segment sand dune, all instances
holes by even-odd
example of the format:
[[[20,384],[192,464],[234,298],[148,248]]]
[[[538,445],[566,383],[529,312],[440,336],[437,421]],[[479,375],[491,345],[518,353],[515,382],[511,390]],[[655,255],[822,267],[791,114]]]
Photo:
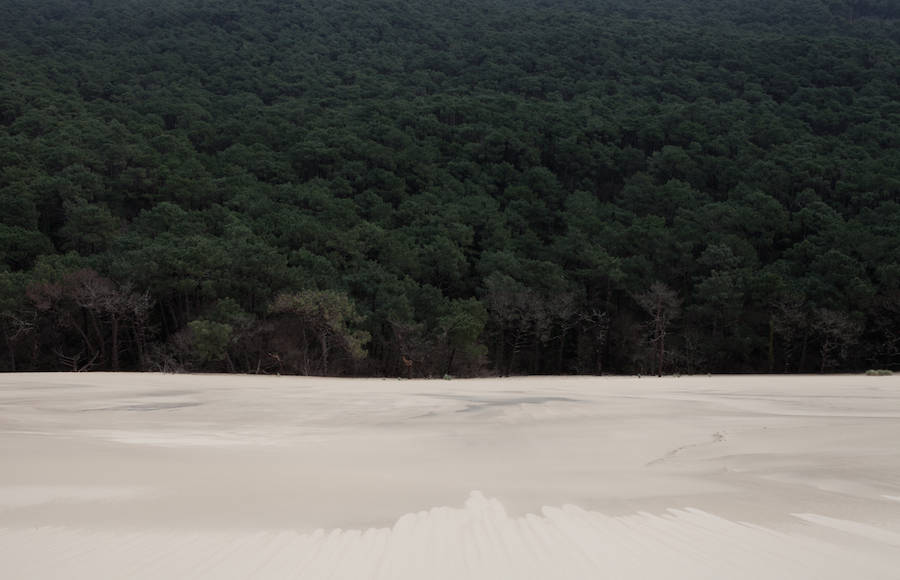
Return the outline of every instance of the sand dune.
[[[461,509],[442,507],[401,517],[392,528],[357,530],[321,530],[305,535],[290,530],[249,533],[219,532],[102,532],[53,528],[11,532],[0,534],[0,546],[7,577],[28,578],[263,578],[356,579],[431,578],[435,579],[560,578],[585,579],[610,578],[706,578],[757,579],[761,577],[793,579],[849,578],[896,579],[898,535],[853,523],[848,532],[874,541],[868,546],[845,546],[838,551],[828,542],[731,521],[697,510],[674,510],[658,515],[642,513],[630,516],[610,517],[573,506],[543,509],[540,516],[509,517],[499,501],[486,499],[476,491]]]
[[[541,378],[456,381],[354,380],[219,376],[29,374],[0,376],[0,578],[492,578],[675,578],[896,579],[900,568],[900,383],[895,377],[815,377]]]

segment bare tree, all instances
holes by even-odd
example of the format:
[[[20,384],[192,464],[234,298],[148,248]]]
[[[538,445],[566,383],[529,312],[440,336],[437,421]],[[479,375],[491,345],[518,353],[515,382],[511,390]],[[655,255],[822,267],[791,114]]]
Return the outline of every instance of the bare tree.
[[[650,316],[649,327],[649,341],[653,348],[656,360],[656,374],[662,377],[665,355],[665,341],[671,321],[680,315],[681,301],[678,297],[676,292],[663,283],[658,281],[653,283],[648,291],[635,297],[637,302]]]
[[[93,364],[119,371],[123,328],[131,327],[138,364],[143,365],[146,323],[151,306],[149,294],[134,292],[130,286],[121,286],[90,269],[80,269],[64,274],[57,282],[39,282],[28,287],[26,295],[37,315],[50,323],[51,327],[57,334],[53,342],[62,353],[62,342],[78,349]],[[58,357],[68,367],[77,367],[80,355],[67,355]]]
[[[28,313],[7,312],[0,313],[0,318],[7,347],[10,361],[10,371],[15,372],[17,369],[16,350],[19,343],[26,337],[33,335],[35,326],[33,315],[28,319]]]
[[[87,362],[81,365],[80,362],[84,351],[79,351],[78,353],[71,355],[67,355],[58,349],[54,349],[54,353],[59,357],[59,360],[73,372],[81,372],[89,370],[93,367],[100,352],[95,353],[93,357]]]
[[[780,336],[783,343],[784,371],[790,371],[791,364],[796,357],[798,345],[800,349],[799,358],[795,370],[802,371],[805,362],[807,342],[809,337],[809,316],[804,297],[798,294],[789,294],[781,298],[774,304],[770,320],[771,335],[770,340],[770,356],[774,361],[774,334]]]
[[[603,370],[602,361],[602,352],[607,340],[609,329],[609,315],[604,311],[597,308],[593,308],[588,310],[580,312],[577,317],[577,324],[580,330],[579,339],[579,352],[578,359],[580,372],[584,372],[600,374]]]
[[[568,333],[582,322],[577,315],[580,296],[573,290],[529,286],[505,274],[493,273],[485,279],[484,303],[494,328],[496,340],[494,365],[506,374],[514,371],[521,353],[527,348],[531,347],[530,372],[538,372],[546,347],[554,341],[559,341],[556,357],[557,365],[561,367]]]
[[[578,327],[583,321],[579,315],[579,307],[582,300],[578,293],[570,290],[551,294],[545,304],[555,332],[548,333],[547,340],[558,340],[556,360],[557,372],[563,372],[563,360],[567,344],[566,340],[571,330]]]
[[[821,340],[820,349],[820,372],[824,372],[829,367],[846,358],[849,347],[855,344],[862,330],[861,325],[853,320],[845,313],[822,308],[814,311],[812,328],[819,334]]]
[[[120,367],[121,341],[121,331],[123,323],[131,325],[139,364],[143,354],[144,329],[151,305],[149,294],[145,293],[141,294],[134,292],[129,285],[120,286],[92,270],[85,269],[74,272],[64,279],[66,285],[76,304],[86,311],[99,346],[98,355],[102,358],[106,355],[110,369],[117,372]]]
[[[495,366],[507,375],[512,371],[519,353],[527,344],[532,331],[532,326],[537,317],[535,311],[541,307],[540,301],[531,289],[504,274],[492,273],[485,281],[486,292],[485,301],[488,312],[497,327],[497,343],[495,349]],[[508,358],[506,355],[507,345],[510,351]]]

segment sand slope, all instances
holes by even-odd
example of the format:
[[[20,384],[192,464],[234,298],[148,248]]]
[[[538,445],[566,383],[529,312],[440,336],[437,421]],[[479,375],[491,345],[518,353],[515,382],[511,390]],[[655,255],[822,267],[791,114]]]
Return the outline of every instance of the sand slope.
[[[29,374],[0,376],[0,573],[3,578],[490,578],[897,578],[900,560],[900,382],[896,377],[535,378],[462,381],[353,380],[218,376]]]

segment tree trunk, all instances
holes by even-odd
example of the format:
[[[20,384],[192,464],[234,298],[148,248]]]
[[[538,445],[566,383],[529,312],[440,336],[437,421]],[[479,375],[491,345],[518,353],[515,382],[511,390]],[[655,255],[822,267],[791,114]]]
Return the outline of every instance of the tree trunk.
[[[16,372],[16,361],[14,349],[13,344],[11,340],[8,335],[5,336],[7,344],[8,349],[11,368],[10,369],[11,372]]]
[[[311,375],[311,365],[309,351],[309,339],[307,335],[305,328],[302,332],[303,342],[302,354],[303,360],[303,367],[302,371],[305,377]]]
[[[322,353],[322,361],[323,375],[328,377],[328,349],[327,332],[321,332],[319,337]]]
[[[173,324],[172,329],[173,332],[177,330],[180,325],[179,320],[178,313],[174,304],[170,303],[169,306],[170,313],[172,317]]]
[[[504,362],[505,336],[505,325],[501,324],[499,330],[497,344],[495,348],[495,368],[502,376],[504,368],[503,364]]]
[[[138,370],[143,372],[144,368],[144,356],[143,341],[141,337],[142,333],[139,329],[137,324],[133,323],[132,325],[132,329],[136,347],[137,348],[138,364]]]
[[[445,376],[449,376],[451,372],[452,366],[455,356],[456,352],[456,348],[451,348],[450,354],[448,360],[447,367],[446,365]]]
[[[563,374],[563,361],[565,345],[565,340],[567,332],[564,327],[559,338],[559,347],[557,355],[557,373]]]
[[[80,325],[75,324],[73,319],[73,326],[80,335],[89,354],[93,354],[96,353],[96,349],[94,348],[92,343],[88,335]]]
[[[660,336],[659,343],[659,348],[657,368],[657,373],[660,378],[663,373],[663,364],[665,348],[665,331],[663,331]]]
[[[831,355],[832,350],[834,350],[834,345],[830,338],[824,338],[820,351],[821,360],[820,363],[820,373],[824,374],[826,367]]]
[[[807,349],[808,341],[808,332],[804,330],[803,342],[802,340],[800,360],[796,371],[802,373],[806,366]]]
[[[510,376],[515,364],[519,348],[518,341],[516,337],[515,342],[512,346],[511,352],[509,357],[507,361],[507,367],[505,375]]]
[[[99,347],[99,357],[102,362],[106,359],[106,345],[105,340],[94,311],[92,310],[88,310],[88,316],[97,339]]]
[[[657,375],[661,377],[662,375],[662,361],[664,349],[664,330],[662,318],[662,297],[660,293],[657,297],[655,324],[656,328],[656,336],[659,346],[658,358],[656,367]]]
[[[110,354],[112,371],[119,371],[119,321],[117,316],[113,315],[111,319],[111,350]]]
[[[162,323],[162,328],[163,334],[166,338],[171,335],[171,333],[167,319],[166,310],[161,300],[160,302],[157,303],[159,312],[159,317]]]

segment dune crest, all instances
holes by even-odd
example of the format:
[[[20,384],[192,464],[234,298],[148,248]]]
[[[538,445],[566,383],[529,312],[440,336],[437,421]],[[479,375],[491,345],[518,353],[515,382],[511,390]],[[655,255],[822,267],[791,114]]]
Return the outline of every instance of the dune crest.
[[[798,517],[828,527],[847,528],[877,541],[863,548],[842,547],[802,534],[789,535],[758,526],[728,520],[696,509],[669,510],[659,515],[643,513],[615,518],[569,505],[543,508],[541,515],[509,516],[501,502],[473,490],[462,508],[440,507],[401,516],[391,528],[317,530],[304,535],[290,530],[259,532],[96,532],[59,528],[18,531],[0,528],[0,549],[8,577],[39,579],[57,577],[62,569],[70,578],[103,578],[124,570],[133,579],[147,578],[368,579],[458,579],[545,578],[588,579],[705,578],[754,579],[758,578],[813,579],[864,577],[871,580],[896,578],[897,535],[871,526],[805,514]]]

